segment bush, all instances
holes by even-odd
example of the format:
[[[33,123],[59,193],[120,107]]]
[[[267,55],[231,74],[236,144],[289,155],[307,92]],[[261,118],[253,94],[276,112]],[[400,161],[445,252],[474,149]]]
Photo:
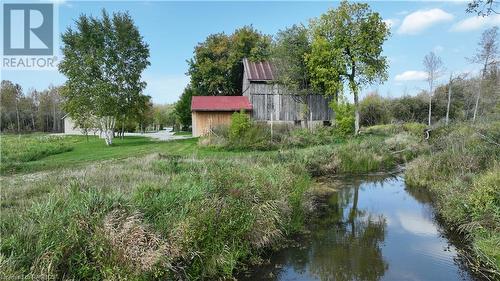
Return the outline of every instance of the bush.
[[[233,141],[237,139],[241,139],[243,136],[251,126],[252,125],[251,123],[250,116],[247,114],[242,110],[243,111],[233,113],[229,130],[229,137],[230,141]]]
[[[331,105],[335,113],[335,128],[339,135],[345,136],[354,134],[355,128],[355,120],[354,111],[355,109],[353,105],[346,102],[336,103],[335,102]]]
[[[500,182],[500,150],[497,145],[500,140],[500,121],[482,124],[461,124],[438,128],[434,131],[430,140],[432,153],[421,156],[408,164],[405,173],[405,180],[409,187],[426,187],[434,194],[437,210],[448,224],[473,238],[473,252],[489,270],[488,274],[500,276],[500,251],[490,248],[499,238],[497,234],[500,220],[500,193],[498,189]],[[476,268],[476,264],[472,267]]]
[[[390,122],[391,118],[389,107],[389,102],[376,93],[368,95],[359,102],[360,121],[360,126],[371,126],[381,124],[386,124]]]

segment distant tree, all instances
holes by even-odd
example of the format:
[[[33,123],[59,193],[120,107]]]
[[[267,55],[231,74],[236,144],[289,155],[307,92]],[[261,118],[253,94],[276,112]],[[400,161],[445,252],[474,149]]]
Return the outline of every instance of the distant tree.
[[[0,95],[0,109],[2,120],[2,128],[4,128],[6,123],[11,125],[9,129],[13,129],[13,124],[15,124],[16,131],[19,133],[20,131],[20,126],[19,101],[22,96],[22,89],[20,85],[10,82],[12,81],[2,80],[1,84]]]
[[[146,105],[142,91],[147,84],[141,80],[142,71],[149,65],[149,51],[148,46],[143,39],[129,14],[125,13],[113,13],[112,18],[103,10],[101,19],[83,15],[77,20],[75,29],[70,28],[62,35],[63,49],[63,59],[59,65],[59,70],[68,78],[66,84],[67,89],[64,93],[66,112],[77,119],[89,114],[96,117],[103,132],[106,144],[111,146],[117,119],[123,119],[128,115],[138,116]],[[76,119],[78,123],[83,123]]]
[[[195,95],[195,90],[190,86],[192,85],[188,85],[184,90],[179,100],[175,105],[175,111],[178,118],[184,130],[188,129],[192,122],[191,117],[191,104],[192,96]]]
[[[337,9],[332,9],[311,22],[313,39],[311,54],[307,56],[307,63],[311,76],[312,84],[317,85],[322,85],[326,90],[325,94],[335,94],[342,93],[345,82],[353,95],[355,108],[355,134],[359,132],[360,117],[359,112],[359,92],[362,87],[377,82],[384,82],[387,78],[388,61],[386,57],[382,55],[382,46],[390,34],[390,30],[378,13],[372,11],[367,3],[350,3],[346,1],[342,1]]]
[[[443,68],[443,64],[440,58],[433,52],[431,52],[425,56],[423,62],[424,67],[427,74],[427,80],[429,87],[429,96],[428,119],[428,126],[431,126],[432,108],[432,99],[434,92],[435,83],[438,78],[442,75]]]
[[[360,116],[360,120],[361,126],[371,126],[379,124],[385,124],[390,122],[391,117],[390,112],[388,106],[389,102],[385,99],[375,92],[368,95],[362,99],[359,106]]]
[[[478,16],[488,16],[492,14],[499,14],[498,6],[499,2],[496,0],[471,0],[473,1],[469,2],[466,10],[469,13],[477,13]]]
[[[311,52],[311,45],[308,36],[308,29],[302,25],[294,25],[284,30],[280,30],[275,37],[272,47],[271,56],[277,76],[277,82],[286,86],[287,89],[296,94],[305,93],[309,93],[310,81],[305,56]]]
[[[308,34],[308,29],[302,25],[292,25],[294,26],[279,31],[274,39],[271,50],[271,59],[273,64],[276,77],[276,83],[282,86],[286,90],[285,94],[292,94],[294,99],[305,107],[306,103],[306,96],[311,93],[310,80],[306,62],[304,57],[311,52],[311,46]],[[303,111],[304,124],[306,124],[309,108]]]
[[[247,26],[237,29],[233,34],[229,35],[222,33],[209,35],[204,42],[199,43],[195,48],[194,53],[194,57],[188,61],[189,67],[188,73],[191,78],[191,86],[201,95],[242,95],[242,89],[243,67],[242,59],[246,57],[252,60],[260,60],[267,59],[269,55],[270,37],[262,34],[251,26]]]
[[[499,27],[495,26],[484,31],[482,35],[481,39],[478,44],[478,48],[475,55],[470,60],[471,62],[481,64],[481,78],[479,82],[479,90],[478,90],[474,109],[473,120],[474,122],[476,119],[481,93],[484,87],[484,81],[490,68],[494,68],[495,72],[498,62],[499,51],[498,40],[498,28]]]

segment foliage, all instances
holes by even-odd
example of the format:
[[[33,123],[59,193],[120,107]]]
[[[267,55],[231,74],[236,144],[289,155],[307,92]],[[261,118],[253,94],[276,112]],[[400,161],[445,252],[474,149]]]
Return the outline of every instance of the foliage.
[[[337,131],[330,127],[317,127],[312,129],[298,128],[291,126],[274,124],[272,131],[270,126],[262,123],[252,122],[248,128],[244,130],[240,137],[230,139],[230,128],[227,126],[219,126],[213,129],[213,133],[210,135],[201,139],[199,143],[203,146],[221,148],[232,151],[267,150],[293,148],[300,148],[315,145],[331,144],[343,142],[344,136],[340,135]]]
[[[335,113],[335,127],[338,132],[343,136],[352,135],[355,131],[355,126],[354,111],[355,109],[353,105],[346,102],[332,102],[331,105]]]
[[[358,94],[361,87],[377,82],[384,82],[387,78],[387,71],[388,65],[386,57],[382,55],[382,46],[390,34],[390,30],[378,13],[372,11],[368,4],[358,3],[350,3],[346,1],[342,1],[337,9],[331,9],[317,19],[311,22],[313,38],[311,54],[307,56],[307,65],[311,75],[312,84],[324,88],[326,94],[335,94],[342,93],[345,81],[354,97],[355,111],[355,133],[359,130]]]
[[[192,124],[191,105],[192,96],[195,95],[195,90],[190,86],[192,85],[188,85],[184,90],[179,100],[179,101],[176,102],[175,107],[175,113],[179,121],[183,128],[183,130],[187,130],[191,125]]]
[[[443,65],[442,61],[439,56],[435,55],[432,51],[424,57],[423,63],[426,73],[426,79],[429,85],[429,90],[428,95],[429,99],[428,116],[428,126],[431,126],[432,122],[432,99],[434,94],[435,84],[436,80],[443,74]]]
[[[362,99],[359,105],[360,117],[360,126],[371,126],[379,124],[386,124],[390,122],[391,118],[389,108],[389,102],[376,93],[373,93],[368,95]]]
[[[84,15],[77,20],[75,29],[69,28],[62,36],[64,58],[59,65],[60,72],[66,76],[67,80],[63,94],[66,101],[64,108],[79,124],[79,118],[90,115],[100,119],[102,128],[106,135],[106,142],[110,144],[116,120],[134,116],[143,117],[150,98],[141,94],[147,83],[141,81],[141,73],[149,64],[149,48],[143,39],[129,14],[125,13],[113,13],[112,18],[103,10],[101,19]]]
[[[0,113],[1,117],[0,130],[4,132],[22,132],[41,131],[60,132],[63,127],[61,118],[65,115],[62,111],[62,98],[60,94],[61,87],[54,87],[50,85],[48,89],[41,91],[31,90],[24,94],[22,87],[19,85],[7,80],[2,80],[0,90]]]
[[[188,73],[191,78],[191,86],[201,95],[242,95],[243,66],[242,59],[247,57],[251,60],[262,60],[268,58],[269,54],[270,37],[262,34],[251,26],[245,26],[236,30],[230,36],[223,33],[212,34],[207,37],[204,42],[198,44],[195,48],[194,53],[194,57],[188,61],[189,67]]]
[[[474,270],[483,271],[486,266],[489,275],[500,277],[500,262],[498,250],[494,250],[489,247],[499,239],[497,234],[500,220],[500,195],[498,191],[500,150],[498,146],[500,139],[500,122],[495,122],[478,124],[474,126],[467,124],[463,124],[436,129],[431,140],[432,150],[431,154],[421,156],[408,164],[405,174],[405,179],[408,185],[415,188],[420,187],[428,188],[434,195],[436,207],[441,215],[451,227],[457,229],[468,236],[472,242],[472,248],[470,252],[478,258],[479,264],[470,265]]]
[[[229,131],[229,138],[232,142],[233,141],[237,139],[242,138],[251,126],[251,122],[249,114],[248,114],[243,110],[239,111],[241,112],[236,112],[232,114],[231,121]]]
[[[274,39],[271,51],[271,57],[277,77],[277,82],[285,86],[290,91],[295,94],[308,94],[310,90],[310,85],[308,70],[306,65],[305,56],[311,52],[311,45],[308,36],[308,29],[302,25],[292,25],[294,26],[279,31]]]

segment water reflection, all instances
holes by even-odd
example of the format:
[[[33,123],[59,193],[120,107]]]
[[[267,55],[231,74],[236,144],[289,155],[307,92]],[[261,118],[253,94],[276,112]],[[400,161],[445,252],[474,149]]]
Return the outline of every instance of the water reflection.
[[[372,177],[360,179],[342,179],[343,188],[333,194],[324,205],[322,212],[311,222],[310,234],[300,239],[296,245],[283,250],[271,257],[271,263],[253,269],[244,276],[240,276],[240,280],[335,280],[339,281],[350,280],[368,281],[377,280],[471,280],[470,276],[457,265],[455,261],[457,255],[454,247],[440,234],[441,230],[434,220],[428,194],[418,192],[413,196],[406,191],[402,178],[389,178]]]

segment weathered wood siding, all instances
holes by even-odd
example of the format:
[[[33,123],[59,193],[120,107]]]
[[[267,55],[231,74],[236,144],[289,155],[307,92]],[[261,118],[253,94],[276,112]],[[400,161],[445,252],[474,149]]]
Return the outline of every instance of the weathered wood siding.
[[[249,97],[253,107],[252,117],[256,120],[263,121],[294,121],[306,119],[312,121],[328,121],[332,119],[333,112],[329,105],[330,100],[320,95],[307,95],[306,97],[296,96],[286,93],[282,86],[263,83],[248,82],[245,78],[243,85],[244,95]]]
[[[209,133],[211,129],[219,125],[223,125],[224,124],[229,125],[231,121],[231,117],[234,112],[220,111],[193,111],[192,114],[192,132],[194,137],[198,137]]]

